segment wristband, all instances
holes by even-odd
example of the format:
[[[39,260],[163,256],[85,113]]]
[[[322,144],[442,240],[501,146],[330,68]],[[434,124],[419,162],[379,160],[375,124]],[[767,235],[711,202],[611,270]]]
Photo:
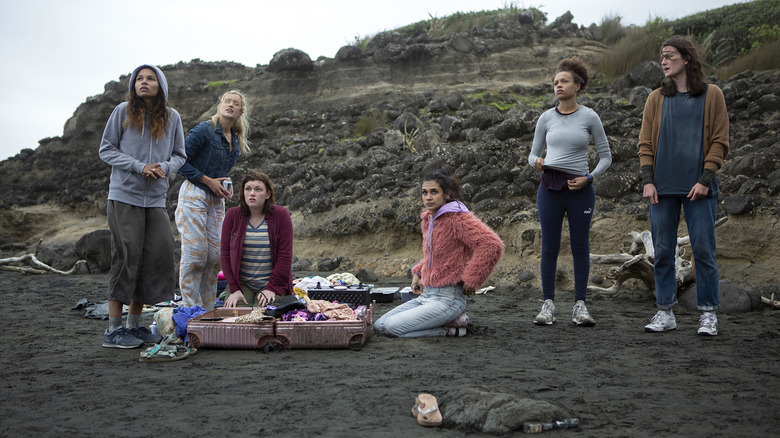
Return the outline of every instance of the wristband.
[[[588,180],[588,183],[591,184],[594,182],[594,178],[589,172],[586,176]]]

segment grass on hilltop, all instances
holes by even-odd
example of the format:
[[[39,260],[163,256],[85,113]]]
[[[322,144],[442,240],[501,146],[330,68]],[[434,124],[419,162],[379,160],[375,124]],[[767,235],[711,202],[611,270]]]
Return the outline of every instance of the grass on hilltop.
[[[620,15],[606,15],[597,27],[601,40],[609,46],[602,57],[595,62],[594,69],[607,80],[613,80],[628,73],[633,67],[644,61],[659,61],[660,44],[673,35],[689,35],[702,47],[709,73],[724,79],[746,69],[757,70],[780,69],[780,0],[754,0],[749,2],[725,6],[673,20],[662,18],[652,18],[643,26],[622,26]],[[520,14],[532,17],[534,24],[543,25],[547,22],[547,14],[535,7],[523,8],[518,6],[516,1],[509,1],[500,9],[474,12],[460,12],[444,17],[431,16],[427,19],[394,30],[402,35],[411,38],[426,34],[432,37],[446,37],[458,32],[467,32],[474,28],[483,28],[495,22],[505,22],[519,19]],[[353,44],[364,50],[371,37],[356,37]],[[360,131],[370,130],[372,121],[367,120],[368,125]]]
[[[776,0],[755,0],[747,3],[736,4],[706,11],[672,21],[660,18],[654,18],[641,27],[630,26],[622,29],[626,33],[614,42],[594,67],[608,78],[613,79],[628,73],[631,68],[644,61],[659,59],[660,45],[671,36],[679,34],[691,36],[703,48],[706,62],[711,70],[719,77],[726,78],[744,69],[761,70],[780,68],[780,25],[780,3]],[[619,17],[605,17],[601,25],[603,39],[620,32]]]

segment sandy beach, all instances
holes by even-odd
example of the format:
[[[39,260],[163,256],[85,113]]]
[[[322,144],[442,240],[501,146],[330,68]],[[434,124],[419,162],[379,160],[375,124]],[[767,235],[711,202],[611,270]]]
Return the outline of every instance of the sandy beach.
[[[289,350],[271,353],[249,350],[200,349],[196,355],[177,362],[139,363],[139,349],[123,350],[102,348],[101,335],[108,322],[84,318],[83,311],[70,309],[81,299],[104,301],[107,275],[26,275],[0,271],[0,289],[3,298],[2,387],[2,436],[266,436],[466,437],[492,435],[449,422],[446,403],[440,405],[445,421],[440,428],[422,428],[409,413],[417,393],[427,392],[445,400],[449,391],[474,387],[552,403],[580,419],[581,429],[546,432],[546,436],[610,437],[614,436],[761,437],[777,436],[780,425],[777,415],[780,405],[780,311],[767,308],[740,314],[719,314],[721,335],[712,338],[696,336],[698,313],[676,307],[677,331],[650,335],[642,329],[656,310],[648,291],[625,291],[613,298],[592,297],[588,306],[598,325],[587,329],[569,323],[571,292],[561,291],[556,298],[558,323],[542,328],[530,323],[539,308],[539,289],[502,287],[469,299],[467,311],[472,320],[465,338],[391,339],[370,334],[362,350]],[[377,317],[401,302],[377,305]],[[380,280],[377,285],[401,284],[404,280]],[[521,436],[521,430],[504,436]]]

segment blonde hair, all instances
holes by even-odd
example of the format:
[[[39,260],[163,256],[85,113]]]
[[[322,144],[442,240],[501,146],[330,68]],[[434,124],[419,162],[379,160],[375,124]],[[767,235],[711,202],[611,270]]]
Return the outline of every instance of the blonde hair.
[[[232,94],[238,95],[242,101],[242,115],[237,119],[232,128],[238,138],[240,148],[243,153],[249,152],[250,148],[248,139],[247,139],[249,131],[249,116],[250,110],[247,98],[241,91],[234,89],[226,92],[220,97],[217,112],[211,117],[210,121],[215,127],[218,126],[219,120],[219,105],[221,105],[224,98],[229,95]]]

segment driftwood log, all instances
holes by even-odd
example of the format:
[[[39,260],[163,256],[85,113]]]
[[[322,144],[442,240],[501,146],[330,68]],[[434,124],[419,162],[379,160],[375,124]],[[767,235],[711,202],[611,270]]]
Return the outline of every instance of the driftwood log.
[[[633,230],[630,234],[632,242],[629,252],[609,255],[602,255],[590,254],[591,263],[606,264],[622,263],[619,267],[611,267],[605,276],[613,281],[613,285],[608,288],[593,286],[588,286],[588,292],[610,296],[617,295],[625,281],[632,279],[640,279],[650,290],[654,290],[654,250],[651,232],[646,230],[640,233]],[[677,288],[679,290],[695,283],[695,270],[692,262],[681,258],[685,254],[683,246],[690,244],[690,237],[686,236],[677,240],[677,248],[675,256],[676,276]],[[727,216],[716,221],[715,228],[719,227],[728,220]]]
[[[0,259],[0,269],[8,271],[19,272],[29,274],[43,274],[49,272],[64,275],[73,275],[77,270],[79,265],[87,262],[82,259],[75,262],[74,266],[69,271],[63,271],[52,267],[40,261],[37,256],[42,240],[39,240],[36,246],[35,253],[25,254],[21,256]],[[13,264],[21,263],[29,260],[29,264],[36,266],[9,266]]]
[[[761,297],[762,302],[774,308],[779,309],[780,309],[780,300],[776,300],[775,297],[775,293],[772,293],[770,298],[765,297]]]

